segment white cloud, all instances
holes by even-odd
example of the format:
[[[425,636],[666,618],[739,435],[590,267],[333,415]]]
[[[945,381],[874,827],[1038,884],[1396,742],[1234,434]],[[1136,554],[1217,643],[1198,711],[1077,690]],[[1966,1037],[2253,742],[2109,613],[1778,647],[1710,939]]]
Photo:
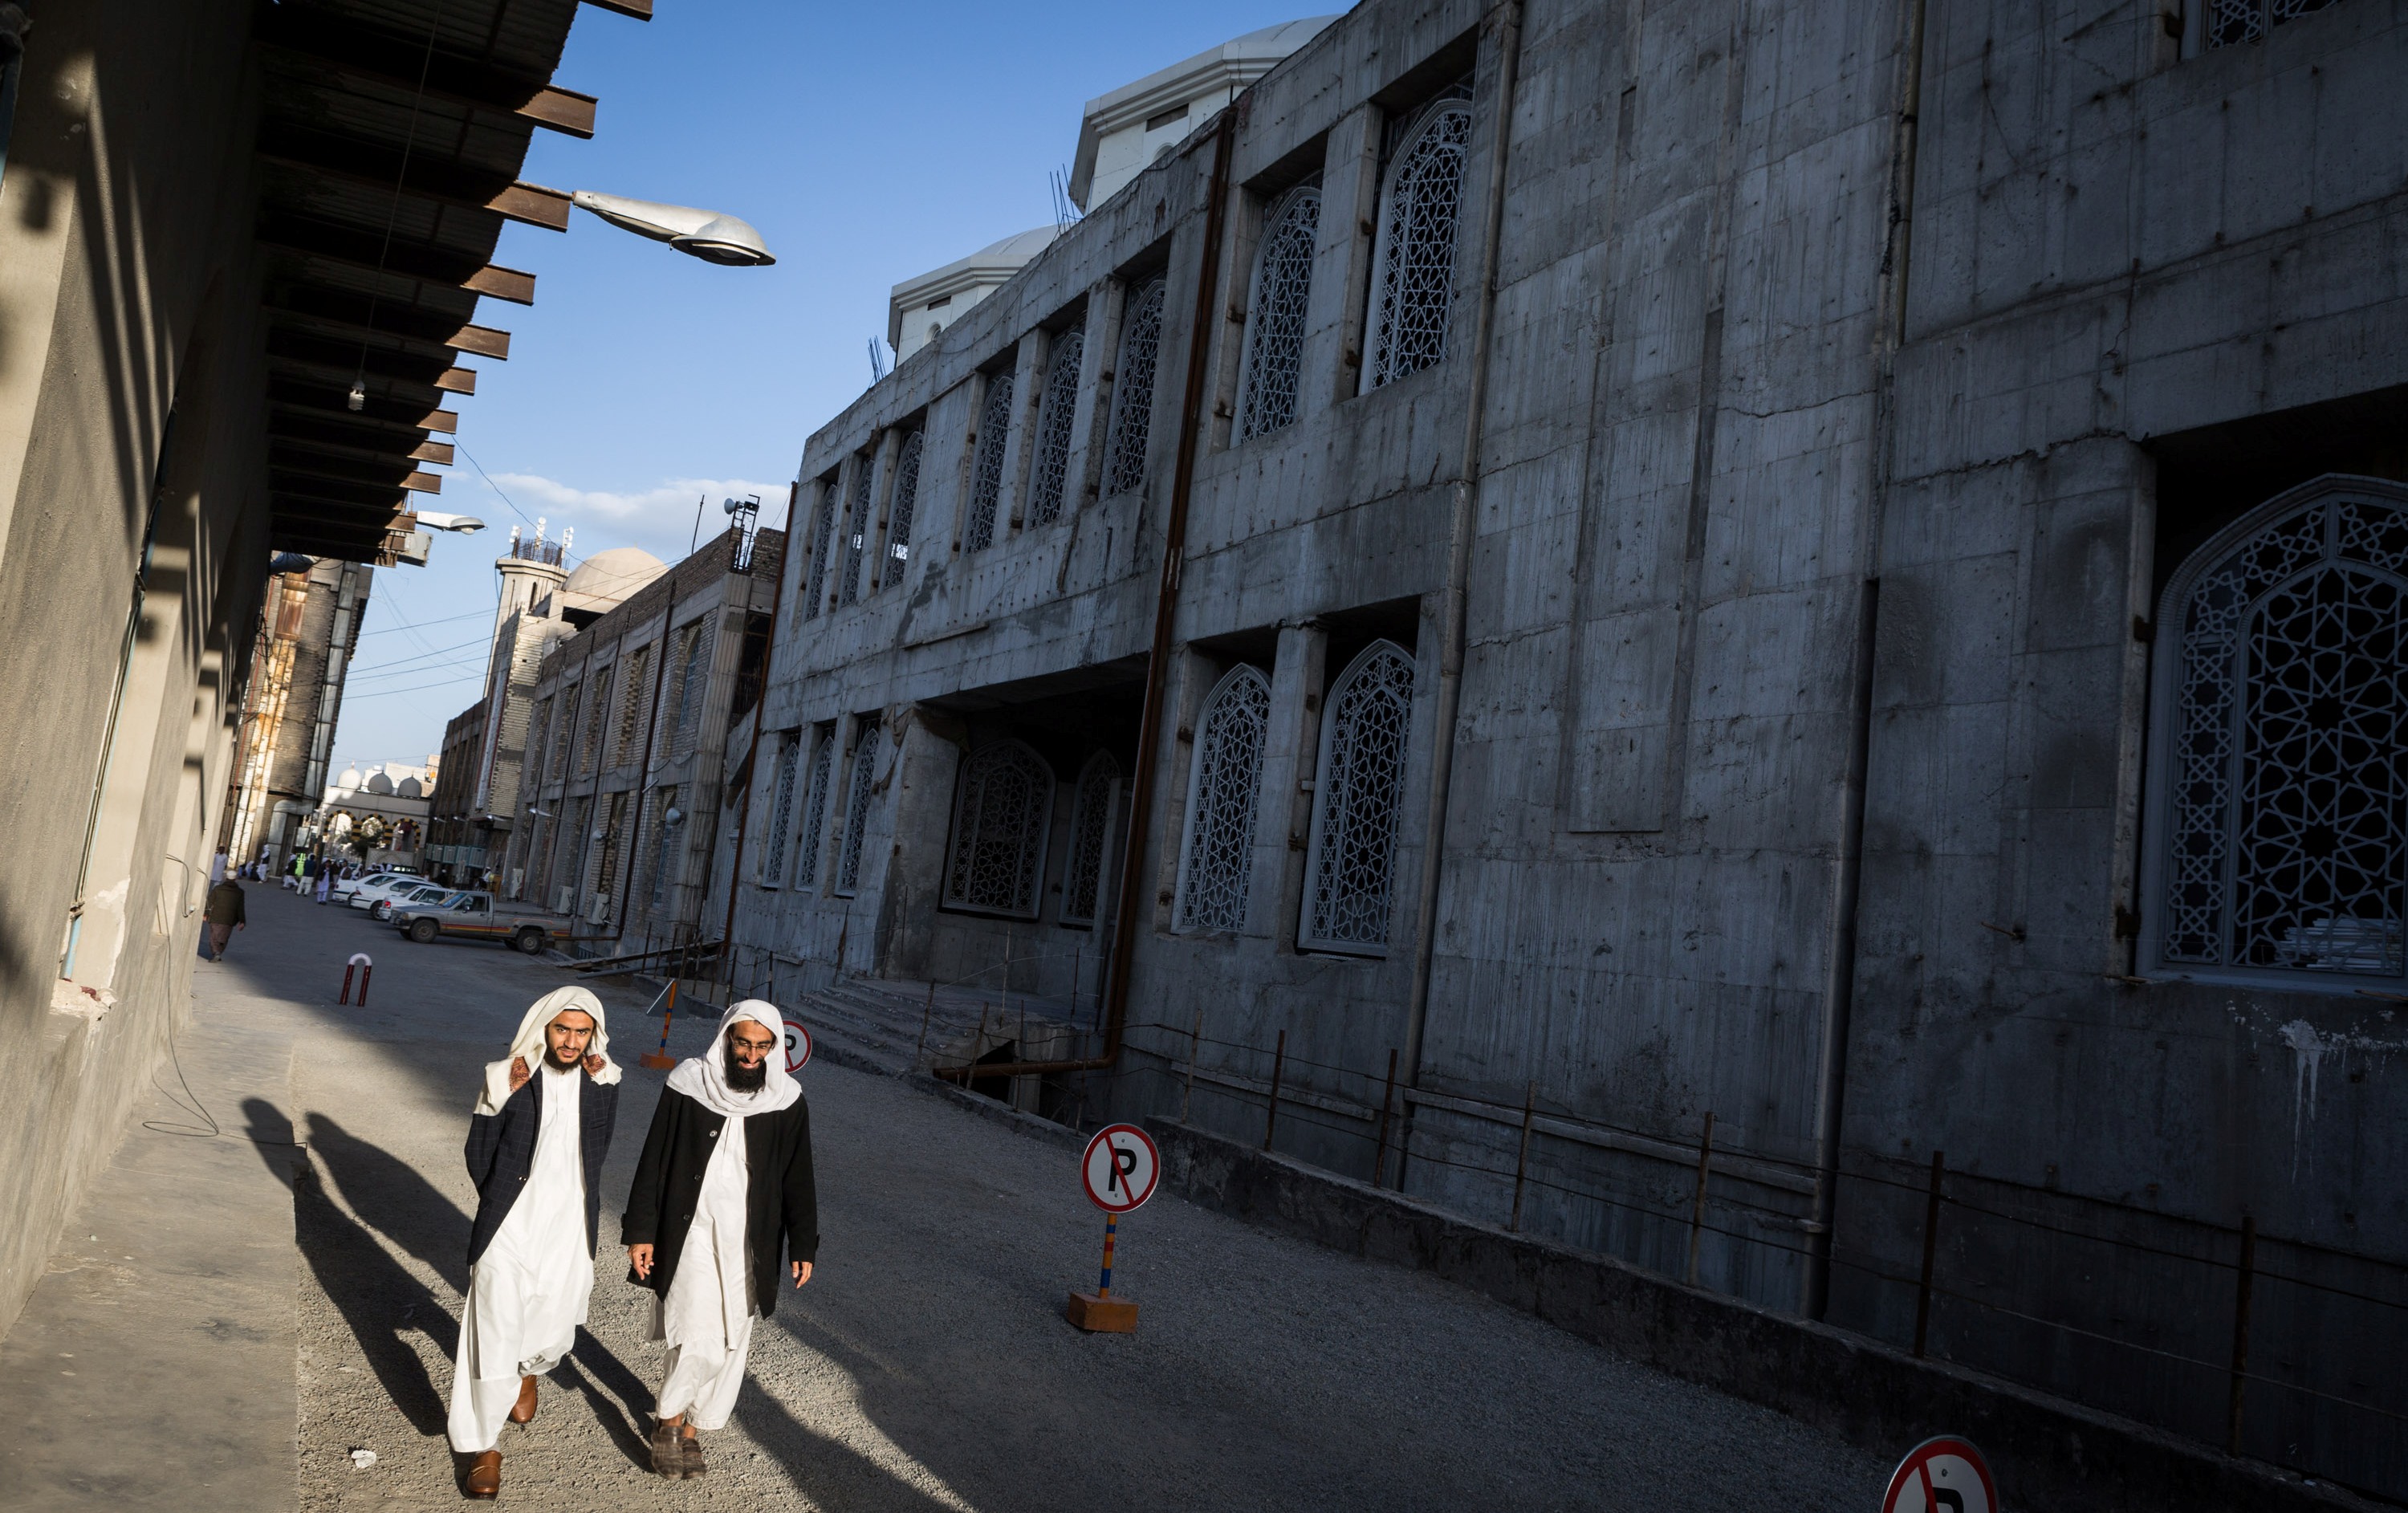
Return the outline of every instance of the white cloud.
[[[617,521],[658,521],[666,524],[691,516],[697,496],[715,506],[724,498],[758,494],[767,507],[776,507],[786,492],[786,484],[740,479],[672,478],[641,492],[580,489],[539,475],[506,472],[494,475],[492,481],[531,514],[539,508],[570,517],[587,515]]]

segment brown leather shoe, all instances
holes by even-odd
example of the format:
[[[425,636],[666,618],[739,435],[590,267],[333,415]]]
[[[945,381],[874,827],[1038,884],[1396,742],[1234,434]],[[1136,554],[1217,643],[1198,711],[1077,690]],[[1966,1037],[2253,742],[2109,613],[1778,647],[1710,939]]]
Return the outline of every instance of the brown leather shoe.
[[[681,1476],[686,1478],[700,1477],[707,1470],[698,1437],[689,1425],[682,1433],[680,1446],[681,1453]]]
[[[496,1449],[480,1453],[471,1463],[465,1485],[466,1495],[473,1499],[489,1500],[497,1497],[501,1483],[501,1456]]]
[[[652,1470],[666,1479],[680,1479],[683,1475],[683,1460],[676,1427],[656,1420],[648,1437]]]
[[[538,1392],[537,1378],[531,1375],[522,1377],[522,1387],[516,1402],[507,1416],[510,1422],[523,1425],[531,1421],[538,1414]]]

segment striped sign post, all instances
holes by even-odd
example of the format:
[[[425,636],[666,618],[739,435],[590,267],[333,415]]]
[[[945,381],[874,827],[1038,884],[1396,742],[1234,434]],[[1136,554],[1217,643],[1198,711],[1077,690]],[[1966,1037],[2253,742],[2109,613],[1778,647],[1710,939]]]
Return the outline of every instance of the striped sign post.
[[[1119,1123],[1101,1129],[1090,1141],[1082,1161],[1082,1182],[1089,1200],[1108,1214],[1098,1288],[1093,1292],[1072,1292],[1066,1306],[1066,1319],[1084,1332],[1133,1333],[1137,1322],[1137,1304],[1111,1294],[1119,1215],[1135,1210],[1150,1198],[1159,1179],[1161,1163],[1158,1149],[1149,1135],[1137,1125]]]

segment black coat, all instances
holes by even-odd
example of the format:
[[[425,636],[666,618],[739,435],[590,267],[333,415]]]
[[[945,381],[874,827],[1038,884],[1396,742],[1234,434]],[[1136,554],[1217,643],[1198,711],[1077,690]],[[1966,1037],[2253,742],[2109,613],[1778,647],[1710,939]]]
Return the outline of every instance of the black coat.
[[[679,1092],[664,1089],[631,1187],[621,1236],[626,1245],[652,1244],[655,1256],[649,1279],[629,1272],[629,1281],[666,1296],[696,1210],[706,1167],[726,1119]],[[747,1249],[755,1301],[763,1317],[771,1314],[781,1287],[781,1244],[795,1262],[816,1262],[816,1203],[807,1102],[800,1097],[784,1110],[743,1119],[748,1165]]]
[[[467,1252],[472,1267],[494,1238],[530,1176],[540,1121],[542,1073],[539,1067],[494,1115],[473,1115],[466,1150],[467,1168],[480,1197]],[[601,1177],[614,1128],[618,1085],[596,1083],[581,1069],[577,1075],[587,1078],[579,1094],[583,1197],[589,1255],[598,1243],[598,1208]]]

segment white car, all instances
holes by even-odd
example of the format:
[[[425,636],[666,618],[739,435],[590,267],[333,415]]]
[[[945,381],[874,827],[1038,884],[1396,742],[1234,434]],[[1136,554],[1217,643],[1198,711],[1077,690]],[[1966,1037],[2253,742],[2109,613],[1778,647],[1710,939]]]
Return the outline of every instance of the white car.
[[[369,906],[372,920],[387,921],[395,909],[437,905],[458,891],[442,885],[420,881],[414,886],[397,886]]]
[[[411,876],[389,869],[380,869],[355,877],[337,880],[330,891],[337,901],[347,903],[357,891],[370,884],[388,882]]]
[[[365,910],[370,909],[378,903],[403,892],[423,885],[424,879],[414,875],[403,874],[388,874],[378,878],[364,879],[347,900],[351,907]]]

